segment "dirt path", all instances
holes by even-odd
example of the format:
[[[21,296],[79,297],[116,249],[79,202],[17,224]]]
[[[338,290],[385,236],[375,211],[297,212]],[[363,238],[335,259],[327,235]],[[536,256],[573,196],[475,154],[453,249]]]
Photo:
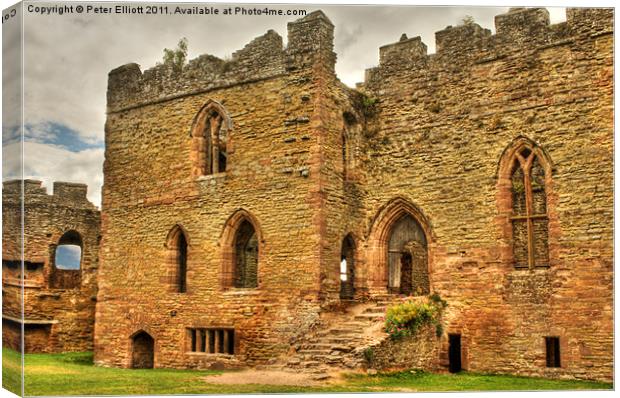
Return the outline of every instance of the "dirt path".
[[[295,386],[318,386],[333,382],[338,378],[338,374],[331,374],[329,379],[316,380],[317,375],[308,373],[298,372],[291,372],[275,370],[259,370],[249,369],[236,372],[228,372],[218,375],[211,375],[204,378],[205,381],[212,384],[227,384],[231,385],[238,384],[288,385]]]

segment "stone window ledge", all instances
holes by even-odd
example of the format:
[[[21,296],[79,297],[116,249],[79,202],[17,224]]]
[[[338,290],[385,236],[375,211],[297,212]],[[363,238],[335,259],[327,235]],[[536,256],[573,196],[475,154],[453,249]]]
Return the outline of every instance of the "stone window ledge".
[[[230,359],[234,359],[236,355],[230,354],[220,353],[216,353],[198,352],[186,351],[185,353],[186,355],[204,357],[215,358]]]
[[[35,319],[26,319],[28,318],[23,319],[9,316],[7,315],[3,315],[2,318],[13,322],[26,324],[37,325],[57,324],[59,320]]]
[[[7,279],[9,278],[2,280],[2,284],[7,286],[11,286],[22,287],[22,282],[18,279]],[[24,289],[25,288],[35,288],[39,289],[43,287],[43,285],[41,282],[31,281],[25,280],[23,284]]]
[[[224,172],[214,174],[197,176],[197,180],[200,182],[204,182],[221,180],[225,180],[228,173]]]
[[[224,296],[225,295],[234,296],[240,295],[238,296],[251,295],[258,295],[262,294],[262,290],[258,288],[229,288],[223,291]]]
[[[531,268],[527,266],[513,266],[514,270],[518,271],[537,270],[547,270],[551,268],[551,266],[549,265],[537,265]]]

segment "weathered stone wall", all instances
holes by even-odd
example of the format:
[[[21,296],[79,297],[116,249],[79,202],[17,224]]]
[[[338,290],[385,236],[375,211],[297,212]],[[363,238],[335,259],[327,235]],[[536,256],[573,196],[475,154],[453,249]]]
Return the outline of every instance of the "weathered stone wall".
[[[7,347],[20,352],[21,342],[21,323],[12,321],[11,320],[3,319],[2,322],[2,341],[3,347]]]
[[[613,15],[609,9],[569,9],[567,22],[549,26],[547,11],[540,9],[515,9],[496,18],[496,34],[473,23],[436,32],[436,54],[426,56],[426,45],[418,38],[407,39],[380,48],[380,65],[367,71],[367,79],[356,92],[340,83],[334,73],[333,26],[321,12],[289,24],[288,48],[274,32],[268,32],[225,61],[207,55],[194,60],[179,73],[164,65],[143,72],[133,63],[110,72],[103,199],[103,237],[94,360],[101,365],[131,366],[132,336],[143,329],[155,339],[155,367],[209,367],[223,360],[221,356],[187,351],[187,328],[234,328],[237,342],[234,359],[243,365],[267,361],[288,350],[289,342],[317,320],[319,312],[340,301],[339,269],[343,239],[350,234],[355,245],[355,298],[382,297],[387,293],[387,244],[392,226],[404,215],[414,217],[426,239],[429,287],[448,301],[438,361],[447,367],[447,333],[462,334],[462,366],[468,370],[610,380],[612,372],[612,269]],[[510,194],[500,170],[514,142],[529,142],[548,162],[547,187],[549,266],[516,270],[512,253]],[[214,100],[226,110],[232,125],[228,133],[226,172],[196,177],[196,153],[206,149],[193,144],[191,134],[201,108]],[[225,283],[239,219],[252,221],[259,237],[258,289],[233,289]],[[187,293],[172,293],[165,288],[171,262],[165,239],[175,225],[185,230],[188,243]],[[544,336],[560,336],[562,367],[546,368]],[[412,275],[415,282],[426,286],[426,275]]]
[[[395,370],[418,369],[429,371],[440,370],[439,362],[441,345],[440,340],[436,334],[435,327],[431,325],[422,328],[413,336],[409,336],[396,340],[388,338],[378,344],[368,348],[364,354],[368,368],[387,370]]]
[[[86,185],[55,182],[53,195],[48,195],[41,181],[27,180],[4,181],[3,188],[3,317],[9,327],[5,336],[5,345],[16,349],[20,346],[18,333],[10,330],[19,330],[22,316],[21,309],[21,289],[23,272],[24,301],[25,343],[26,352],[92,351],[93,343],[94,313],[97,288],[97,274],[100,221],[99,211],[86,198]],[[68,231],[76,231],[82,239],[81,267],[79,271],[58,270],[55,266],[55,251],[61,237]],[[77,284],[69,289],[51,282],[59,272],[71,273]],[[21,231],[21,199],[22,183],[24,194],[24,267],[22,270],[20,241]]]
[[[321,65],[333,70],[334,57],[329,47],[334,29],[321,12],[289,24],[288,48],[282,49],[280,38],[273,32],[255,40],[231,60],[241,60],[248,73],[227,75],[223,66],[222,75],[204,76],[194,84],[206,89],[194,93],[190,74],[194,60],[170,83],[184,88],[184,93],[170,99],[165,89],[155,104],[149,92],[151,71],[145,71],[141,77],[123,67],[110,74],[103,198],[103,235],[94,360],[100,365],[131,366],[131,337],[142,329],[155,338],[155,367],[212,367],[219,359],[211,354],[188,352],[186,328],[235,328],[236,356],[248,364],[269,359],[288,350],[290,338],[300,334],[318,319],[320,236],[316,214],[320,199],[317,184],[320,152],[315,131],[320,122],[318,114],[320,74],[313,69]],[[228,158],[226,172],[195,177],[190,132],[194,119],[204,104],[215,100],[225,109],[232,121],[227,148]],[[248,219],[255,227],[258,237],[258,288],[236,288],[223,285],[223,271],[229,268],[227,261],[233,261],[234,236],[240,219]],[[164,292],[162,288],[166,273],[166,238],[175,225],[182,226],[188,243],[187,264],[187,289],[185,293]],[[269,53],[270,57],[253,57],[254,50]],[[128,93],[121,90],[134,84],[140,86]]]
[[[417,40],[410,39],[382,48],[380,65],[368,71],[362,90],[377,102],[377,115],[361,162],[365,180],[364,215],[360,220],[372,238],[359,244],[364,253],[373,253],[373,219],[393,198],[400,198],[421,212],[428,224],[430,287],[448,301],[446,332],[463,334],[463,368],[471,370],[565,377],[612,379],[612,305],[613,127],[613,12],[608,9],[568,9],[567,22],[549,26],[546,9],[516,9],[496,18],[496,36],[474,24],[449,28],[436,33],[437,53],[429,56]],[[550,267],[518,270],[513,266],[508,215],[502,208],[510,198],[499,182],[499,164],[505,150],[520,136],[528,139],[544,151],[553,164],[547,192]],[[562,368],[545,368],[544,336],[560,336]],[[382,259],[369,255],[363,264],[368,275],[381,269]],[[367,278],[369,285],[382,280],[382,275]]]

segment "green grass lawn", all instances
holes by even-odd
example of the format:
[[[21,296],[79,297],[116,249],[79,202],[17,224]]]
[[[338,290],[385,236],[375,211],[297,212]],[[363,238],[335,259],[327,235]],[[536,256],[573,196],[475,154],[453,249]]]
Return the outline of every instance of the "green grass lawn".
[[[153,369],[148,370],[107,368],[92,366],[92,353],[66,353],[64,354],[26,354],[26,380],[25,391],[26,395],[73,395],[198,394],[281,393],[306,392],[369,392],[392,391],[464,391],[497,390],[567,390],[590,389],[611,389],[613,384],[581,381],[550,380],[538,378],[462,373],[456,375],[415,372],[382,373],[372,376],[357,374],[348,374],[341,382],[320,387],[297,387],[293,386],[249,384],[227,385],[211,384],[203,380],[204,376],[221,373],[216,371]],[[3,387],[14,392],[19,392],[20,355],[16,352],[8,349],[3,349]]]

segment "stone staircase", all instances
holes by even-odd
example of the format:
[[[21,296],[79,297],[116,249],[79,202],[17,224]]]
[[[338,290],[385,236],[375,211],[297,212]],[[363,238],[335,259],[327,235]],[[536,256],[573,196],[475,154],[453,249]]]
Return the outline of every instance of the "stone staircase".
[[[286,369],[302,371],[328,377],[327,373],[334,370],[355,369],[364,367],[366,363],[364,352],[367,348],[378,343],[388,336],[383,330],[385,313],[386,309],[394,300],[394,296],[378,297],[368,303],[352,303],[348,305],[340,312],[327,312],[321,315],[321,322],[307,335],[293,347],[294,352],[285,358],[282,367]]]

